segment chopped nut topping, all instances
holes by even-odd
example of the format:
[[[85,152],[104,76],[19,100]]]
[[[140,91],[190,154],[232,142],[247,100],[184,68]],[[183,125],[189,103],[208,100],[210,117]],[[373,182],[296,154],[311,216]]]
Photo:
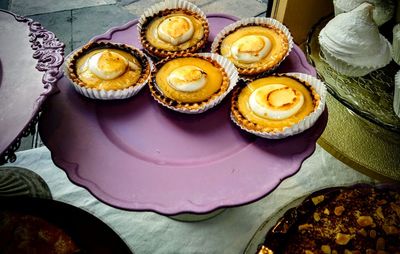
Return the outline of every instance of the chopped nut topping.
[[[397,227],[389,225],[383,225],[382,227],[386,234],[389,235],[397,234],[399,233],[399,229]]]
[[[358,229],[357,233],[365,237],[367,237],[367,231],[363,228],[359,230]]]
[[[351,234],[355,234],[356,232],[356,228],[351,227],[348,229]]]
[[[398,217],[400,218],[400,206],[399,206],[396,204],[392,202],[393,203],[390,203],[391,208],[395,211]]]
[[[315,212],[313,216],[314,220],[318,222],[320,220],[320,216],[319,213]]]
[[[337,206],[336,208],[335,206],[334,213],[336,216],[340,216],[344,211],[346,209],[342,206]]]
[[[337,233],[336,236],[335,242],[340,245],[345,245],[350,241],[351,237],[351,236],[347,234]]]
[[[309,250],[305,250],[305,254],[315,254],[313,252]]]
[[[379,250],[375,253],[380,254],[389,254],[389,253],[383,250]]]
[[[329,209],[325,208],[323,212],[324,214],[329,215],[330,213]]]
[[[313,227],[313,225],[311,224],[301,224],[303,225],[299,225],[298,228],[299,231],[309,229]]]
[[[379,237],[376,243],[376,250],[384,250],[385,248],[385,242],[384,238],[380,237],[380,239]]]
[[[383,205],[387,203],[388,202],[384,199],[377,201],[378,206],[379,205]]]
[[[316,205],[320,203],[324,200],[324,195],[320,195],[312,198],[312,203],[313,201],[314,205]]]
[[[331,249],[329,245],[323,245],[322,244],[321,249],[324,254],[331,254]]]
[[[268,248],[264,246],[262,246],[258,253],[259,254],[273,254],[273,251],[272,251]]]
[[[375,230],[370,230],[369,235],[371,238],[375,239],[377,234]]]
[[[379,206],[376,210],[376,213],[379,218],[384,219],[384,216],[382,211],[382,207]]]
[[[373,224],[373,220],[371,216],[361,216],[357,219],[357,223],[362,227],[364,227],[371,226]]]

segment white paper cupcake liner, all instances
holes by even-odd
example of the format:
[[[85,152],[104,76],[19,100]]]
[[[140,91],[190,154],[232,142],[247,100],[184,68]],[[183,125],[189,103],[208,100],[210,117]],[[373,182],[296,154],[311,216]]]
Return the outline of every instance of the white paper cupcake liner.
[[[320,97],[319,103],[313,112],[307,116],[299,122],[289,127],[284,128],[282,131],[276,132],[269,132],[257,131],[247,128],[239,123],[235,118],[231,111],[231,118],[233,122],[237,125],[243,130],[250,133],[263,138],[274,139],[280,139],[295,135],[305,131],[314,125],[325,109],[327,89],[324,83],[320,80],[310,75],[305,74],[301,73],[284,73],[284,75],[296,77],[296,78],[309,84]]]
[[[84,96],[92,99],[105,100],[112,100],[125,99],[131,97],[135,95],[146,85],[149,80],[151,76],[151,71],[153,67],[152,61],[143,53],[138,49],[131,46],[124,45],[133,49],[137,52],[136,53],[140,55],[142,59],[145,59],[150,67],[150,69],[144,78],[142,82],[133,85],[127,88],[119,90],[110,90],[90,88],[85,87],[78,84],[71,78],[70,74],[70,70],[68,67],[69,63],[76,52],[77,52],[86,46],[77,49],[69,54],[66,58],[64,66],[64,73],[75,89],[79,93]],[[122,45],[122,44],[113,43],[107,42],[107,44]]]
[[[334,70],[344,75],[351,77],[359,77],[364,76],[373,71],[381,68],[385,66],[390,63],[390,58],[387,59],[387,61],[380,63],[382,64],[377,64],[369,66],[365,66],[353,65],[346,62],[336,57],[327,49],[322,45],[320,45],[320,48],[323,54],[323,56],[321,56],[321,59],[328,63]],[[390,43],[385,37],[381,35],[381,36],[387,45],[390,49],[392,52],[392,48]]]
[[[395,62],[399,65],[400,65],[400,24],[398,24],[393,27],[393,35],[392,52],[392,57]]]
[[[400,71],[398,71],[395,76],[395,83],[394,94],[393,105],[394,111],[399,118],[400,116]]]
[[[182,9],[190,11],[197,14],[203,18],[207,23],[208,25],[208,21],[206,15],[202,10],[192,3],[189,2],[184,0],[166,0],[164,1],[156,4],[152,6],[146,10],[144,12],[140,17],[137,26],[138,33],[140,37],[142,30],[148,19],[165,10]],[[141,38],[139,38],[139,41],[142,41]],[[158,56],[153,56],[156,57]]]
[[[225,37],[234,31],[239,27],[255,24],[253,25],[269,25],[275,27],[280,30],[284,33],[288,40],[288,50],[284,57],[281,59],[282,60],[270,69],[260,74],[254,75],[254,77],[261,77],[261,75],[265,75],[269,74],[275,70],[285,59],[289,55],[291,51],[294,46],[293,38],[288,28],[284,25],[278,21],[272,18],[258,17],[252,17],[248,18],[242,19],[223,28],[216,36],[211,46],[211,52],[219,54],[219,48],[222,41]],[[250,80],[253,78],[248,75],[240,75],[240,78],[244,80]]]
[[[214,107],[220,103],[229,93],[237,84],[239,77],[237,70],[233,63],[224,57],[220,55],[211,53],[199,53],[190,55],[194,56],[199,55],[199,56],[208,57],[217,62],[223,68],[227,75],[229,80],[229,85],[226,91],[217,97],[198,108],[194,109],[183,108],[175,107],[164,102],[164,101],[160,100],[151,93],[154,99],[160,104],[170,109],[181,113],[192,114],[197,114],[202,113]]]

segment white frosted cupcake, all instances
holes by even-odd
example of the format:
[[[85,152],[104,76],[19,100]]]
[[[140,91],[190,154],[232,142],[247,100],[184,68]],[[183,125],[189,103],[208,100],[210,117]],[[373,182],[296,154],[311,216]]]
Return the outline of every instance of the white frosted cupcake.
[[[399,66],[400,64],[400,24],[398,24],[394,26],[393,31],[393,44],[392,42],[393,50],[393,59]]]
[[[288,73],[284,74],[278,74],[254,80],[245,86],[239,86],[233,90],[231,113],[231,119],[243,130],[258,136],[271,139],[280,139],[300,133],[313,126],[325,108],[326,92],[326,87],[323,82],[309,75],[298,73]]]
[[[234,63],[237,68],[240,75],[245,78],[255,77],[261,75],[265,75],[274,71],[288,55],[293,47],[293,39],[288,29],[278,21],[271,18],[253,17],[240,20],[224,28],[215,38],[211,47],[211,51],[227,58]]]
[[[348,12],[356,8],[366,1],[374,6],[374,8],[372,12],[372,16],[375,23],[380,26],[390,20],[394,16],[395,10],[395,3],[391,0],[367,0],[369,1],[361,0],[334,0],[333,2],[334,6],[335,14],[336,15],[346,12]]]
[[[162,58],[170,56],[174,54],[193,53],[198,51],[205,46],[209,35],[209,28],[208,21],[205,14],[196,5],[184,0],[167,0],[154,5],[147,9],[139,19],[138,30],[141,44],[146,52],[156,58]]]
[[[168,108],[182,113],[195,114],[201,113],[219,104],[232,89],[236,86],[238,79],[238,74],[236,69],[230,61],[220,55],[208,53],[187,54],[169,57],[157,63],[155,69],[152,73],[152,77],[149,83],[150,90],[153,97],[160,104]]]
[[[104,100],[123,99],[131,97],[140,91],[146,84],[150,77],[152,63],[140,50],[125,44],[120,44],[108,42],[91,42],[73,52],[66,61],[65,70],[65,75],[71,82],[77,92],[89,98]]]
[[[372,19],[372,15],[371,11],[373,8],[372,4],[365,3],[350,12],[340,14],[333,18],[321,31],[319,35],[319,43],[325,59],[328,64],[335,70],[347,76],[363,76],[375,70],[383,67],[390,63],[391,59],[391,44],[384,36],[380,34],[377,26]]]
[[[399,118],[400,116],[400,72],[399,70],[395,76],[395,85],[394,94],[393,105],[394,111]]]

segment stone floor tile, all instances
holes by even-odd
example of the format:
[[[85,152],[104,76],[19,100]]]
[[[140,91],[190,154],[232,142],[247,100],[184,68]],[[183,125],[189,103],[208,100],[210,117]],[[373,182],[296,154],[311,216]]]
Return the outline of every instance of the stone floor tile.
[[[132,1],[132,3],[127,5],[124,5],[125,10],[126,9],[133,14],[137,16],[141,16],[146,9],[155,4],[160,2],[160,0],[146,0],[148,1],[140,0],[133,1],[131,0],[118,0],[124,2],[127,2]],[[201,8],[202,5],[205,5],[220,1],[221,0],[216,1],[212,0],[186,0],[193,3],[199,7]]]
[[[0,0],[0,9],[3,9],[8,10],[9,6],[9,0]]]
[[[31,149],[35,146],[33,146],[33,142],[34,136],[32,135],[28,135],[30,136],[24,137],[22,138],[21,141],[20,145],[17,151],[19,151]]]
[[[73,48],[79,47],[83,45],[87,42],[93,37],[97,35],[101,34],[105,32],[112,27],[122,25],[133,19],[138,17],[128,12],[120,6],[116,5],[107,5],[105,6],[101,6],[78,9],[72,11],[72,40]]]
[[[41,23],[43,27],[52,32],[56,35],[58,39],[65,43],[65,55],[71,52],[72,48],[72,35],[71,37],[72,30],[71,15],[71,11],[61,11],[63,12],[58,12],[43,14],[28,16],[32,19]]]
[[[86,7],[95,6],[114,4],[116,3],[116,0],[70,0],[66,1],[52,0],[10,0],[10,10],[21,15],[30,15],[60,11],[75,9]]]
[[[256,16],[263,12],[265,12],[267,8],[267,3],[263,3],[256,0],[237,1],[235,0],[220,0],[216,1],[211,1],[208,3],[199,6],[204,12],[209,13],[223,13],[228,14],[242,18]]]
[[[161,1],[157,0],[149,0],[145,1],[141,0],[142,1],[137,1],[123,7],[125,9],[135,16],[140,17],[146,9],[155,4]]]

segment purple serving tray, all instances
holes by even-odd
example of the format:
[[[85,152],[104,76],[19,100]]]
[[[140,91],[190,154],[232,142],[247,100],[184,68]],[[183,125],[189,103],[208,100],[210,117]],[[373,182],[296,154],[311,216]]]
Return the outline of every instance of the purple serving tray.
[[[267,140],[248,135],[242,131],[230,121],[229,112],[230,102],[228,97],[216,108],[199,115],[180,114],[163,107],[153,100],[147,87],[134,97],[126,100],[118,101],[100,101],[88,99],[76,93],[68,80],[64,76],[57,84],[61,92],[50,98],[39,123],[39,129],[42,139],[51,152],[54,163],[66,172],[71,181],[86,188],[96,197],[107,204],[124,209],[140,211],[152,211],[166,215],[173,215],[186,212],[195,213],[207,213],[219,208],[241,205],[260,199],[273,190],[284,179],[296,173],[304,160],[314,152],[316,141],[327,125],[327,110],[312,128],[301,134],[281,140]],[[137,19],[124,25],[112,29],[92,40],[107,40],[130,44],[140,48],[136,27]],[[283,72],[295,71],[316,75],[315,70],[307,62],[297,45],[278,71]],[[236,17],[219,14],[209,14],[208,18],[210,23],[210,43],[218,32],[227,25],[235,21]]]
[[[0,114],[0,165],[8,161],[13,162],[16,158],[14,153],[18,148],[22,137],[29,135],[31,129],[37,121],[36,117],[44,100],[55,90],[55,83],[61,75],[59,68],[63,62],[64,44],[58,41],[54,34],[46,30],[38,23],[28,18],[22,17],[6,11],[0,10]]]

